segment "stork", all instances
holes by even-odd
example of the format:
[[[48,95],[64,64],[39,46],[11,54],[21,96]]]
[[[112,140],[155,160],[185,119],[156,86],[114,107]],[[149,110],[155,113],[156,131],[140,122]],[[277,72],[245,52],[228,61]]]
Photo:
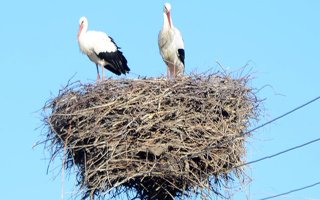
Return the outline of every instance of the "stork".
[[[183,75],[185,66],[185,58],[184,43],[180,32],[173,24],[170,13],[171,9],[171,5],[168,3],[164,3],[163,17],[164,16],[163,26],[158,36],[158,44],[161,55],[164,61],[167,66],[167,78],[174,78]]]
[[[87,31],[88,27],[88,21],[86,17],[81,17],[79,21],[78,41],[79,45],[81,51],[88,56],[90,60],[96,64],[97,72],[97,80],[100,80],[100,75],[98,66],[101,66],[102,75],[102,79],[104,79],[104,67],[108,70],[117,75],[125,74],[129,72],[130,70],[127,64],[127,61],[123,54],[119,49],[120,49],[111,37],[106,34],[107,33],[96,31]]]

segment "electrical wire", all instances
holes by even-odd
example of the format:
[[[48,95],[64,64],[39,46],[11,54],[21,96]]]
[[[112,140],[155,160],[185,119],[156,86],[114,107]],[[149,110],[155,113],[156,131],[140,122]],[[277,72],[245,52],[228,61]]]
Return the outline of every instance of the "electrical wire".
[[[279,152],[268,156],[263,157],[259,159],[255,160],[245,163],[242,164],[235,167],[236,168],[237,168],[247,165],[255,163],[268,159],[275,157],[288,152],[301,148],[305,146],[307,146],[313,143],[318,142],[320,141],[320,138],[318,138],[307,142],[290,148]]]
[[[241,165],[237,166],[238,167],[255,163],[268,159],[272,158],[291,151],[298,149],[316,142],[320,141],[320,138],[318,138],[307,142],[279,152],[268,156],[263,157],[259,159],[248,162]],[[274,122],[308,105],[320,99],[320,96],[319,96],[315,98],[281,115],[261,125],[254,128],[249,131],[242,134],[242,135],[246,135],[247,134],[263,127]],[[275,198],[286,195],[303,190],[320,185],[320,182],[316,182],[316,183],[299,188],[291,190],[290,191],[275,195],[267,197],[260,199],[261,200],[267,200]]]
[[[320,184],[320,182],[316,182],[316,183],[310,185],[295,189],[291,190],[287,192],[271,196],[260,199],[258,200],[266,200],[275,198],[286,195],[296,192],[310,188],[316,186]]]
[[[255,163],[268,159],[275,157],[288,152],[298,149],[316,142],[320,141],[320,137],[316,139],[312,140],[302,144],[293,147],[279,152],[268,156],[263,157],[259,159],[248,162],[235,167],[236,168],[247,165]],[[317,97],[293,109],[271,120],[256,127],[252,129],[251,130],[239,135],[245,135],[256,130],[274,122],[304,107],[320,99],[320,96]]]
[[[252,132],[276,121],[296,111],[316,101],[320,99],[320,96],[319,96],[315,98],[295,108],[275,118],[254,128],[244,133],[238,134],[241,136],[243,136]]]
[[[216,145],[210,145],[205,148],[204,152],[206,152],[211,149],[214,148],[218,148],[227,143],[229,143],[233,141],[238,138],[242,137],[265,126],[274,122],[296,111],[316,101],[320,99],[320,96],[317,97],[293,109],[277,117],[250,130],[243,133],[241,133],[230,139],[220,144]],[[193,154],[190,158],[191,158],[195,157],[203,153],[203,152]],[[286,150],[286,152],[290,151],[294,149],[288,149],[290,150]],[[279,155],[285,153],[285,152],[280,152]],[[261,160],[268,159],[266,158],[262,158]],[[278,155],[276,155],[271,156],[274,157]],[[315,141],[314,141],[310,143],[317,142]],[[188,157],[184,158],[187,159]],[[304,144],[303,146],[305,146]],[[256,162],[258,162],[257,160]],[[241,166],[243,166],[242,164]],[[318,142],[318,139],[317,140]]]

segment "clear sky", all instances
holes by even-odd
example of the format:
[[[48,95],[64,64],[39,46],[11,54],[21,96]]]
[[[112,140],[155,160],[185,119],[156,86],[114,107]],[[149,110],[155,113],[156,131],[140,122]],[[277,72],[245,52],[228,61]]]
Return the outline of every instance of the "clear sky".
[[[163,21],[162,9],[164,1],[60,1],[23,1],[11,0],[2,2],[0,8],[0,71],[0,112],[0,134],[2,142],[0,146],[0,199],[9,199],[58,200],[61,195],[61,176],[58,171],[61,164],[58,158],[46,175],[50,155],[40,146],[32,149],[33,144],[44,138],[41,129],[37,129],[41,124],[41,114],[39,110],[49,98],[54,97],[58,91],[74,75],[73,80],[79,80],[83,82],[93,82],[96,77],[95,65],[85,56],[80,53],[76,37],[79,18],[84,15],[89,19],[89,30],[101,30],[113,37],[124,53],[132,72],[128,77],[145,76],[159,76],[165,73],[165,67],[159,54],[157,43],[157,36]],[[248,63],[254,78],[250,84],[254,89],[269,85],[258,93],[259,98],[265,99],[263,110],[259,123],[265,122],[315,97],[320,95],[320,20],[320,0],[290,0],[196,1],[183,1],[171,0],[173,24],[180,29],[184,38],[186,55],[186,72],[198,71],[203,72],[211,69],[215,71],[220,69],[216,62],[220,62],[228,71],[234,71]],[[251,183],[235,194],[234,199],[258,199],[284,192],[320,181],[319,160],[320,144],[316,143],[272,159],[267,160],[251,165],[247,172],[252,179]],[[256,159],[314,139],[320,136],[320,102],[319,101],[255,132],[248,144],[248,161]],[[320,200],[320,185],[316,187],[290,194],[278,199],[295,200]],[[74,175],[65,181],[66,200],[74,191]]]

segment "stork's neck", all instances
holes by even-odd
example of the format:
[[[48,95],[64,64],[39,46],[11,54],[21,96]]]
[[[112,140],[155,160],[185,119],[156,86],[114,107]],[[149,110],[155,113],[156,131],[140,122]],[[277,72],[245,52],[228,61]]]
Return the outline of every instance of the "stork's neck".
[[[173,23],[169,12],[168,14],[164,12],[163,15],[164,15],[164,19],[163,28],[166,29],[172,29],[173,27]]]

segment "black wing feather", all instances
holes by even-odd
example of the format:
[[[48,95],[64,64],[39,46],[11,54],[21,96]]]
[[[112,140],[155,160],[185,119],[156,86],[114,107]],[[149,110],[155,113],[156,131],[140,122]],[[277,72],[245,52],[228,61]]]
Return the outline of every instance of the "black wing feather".
[[[117,52],[102,52],[97,55],[99,58],[104,60],[109,63],[105,66],[104,67],[114,73],[118,75],[125,74],[129,72],[130,70],[128,66],[127,65],[127,61],[120,50],[115,51]]]
[[[104,66],[107,69],[117,75],[125,74],[129,72],[130,70],[130,69],[127,64],[127,61],[123,54],[119,49],[120,49],[114,41],[113,38],[109,37],[110,38],[112,43],[116,46],[117,50],[118,51],[112,52],[100,52],[100,53],[96,55],[101,59],[105,60],[108,64]]]
[[[185,64],[185,53],[184,49],[178,49],[178,55],[179,59],[183,64],[184,66]]]

